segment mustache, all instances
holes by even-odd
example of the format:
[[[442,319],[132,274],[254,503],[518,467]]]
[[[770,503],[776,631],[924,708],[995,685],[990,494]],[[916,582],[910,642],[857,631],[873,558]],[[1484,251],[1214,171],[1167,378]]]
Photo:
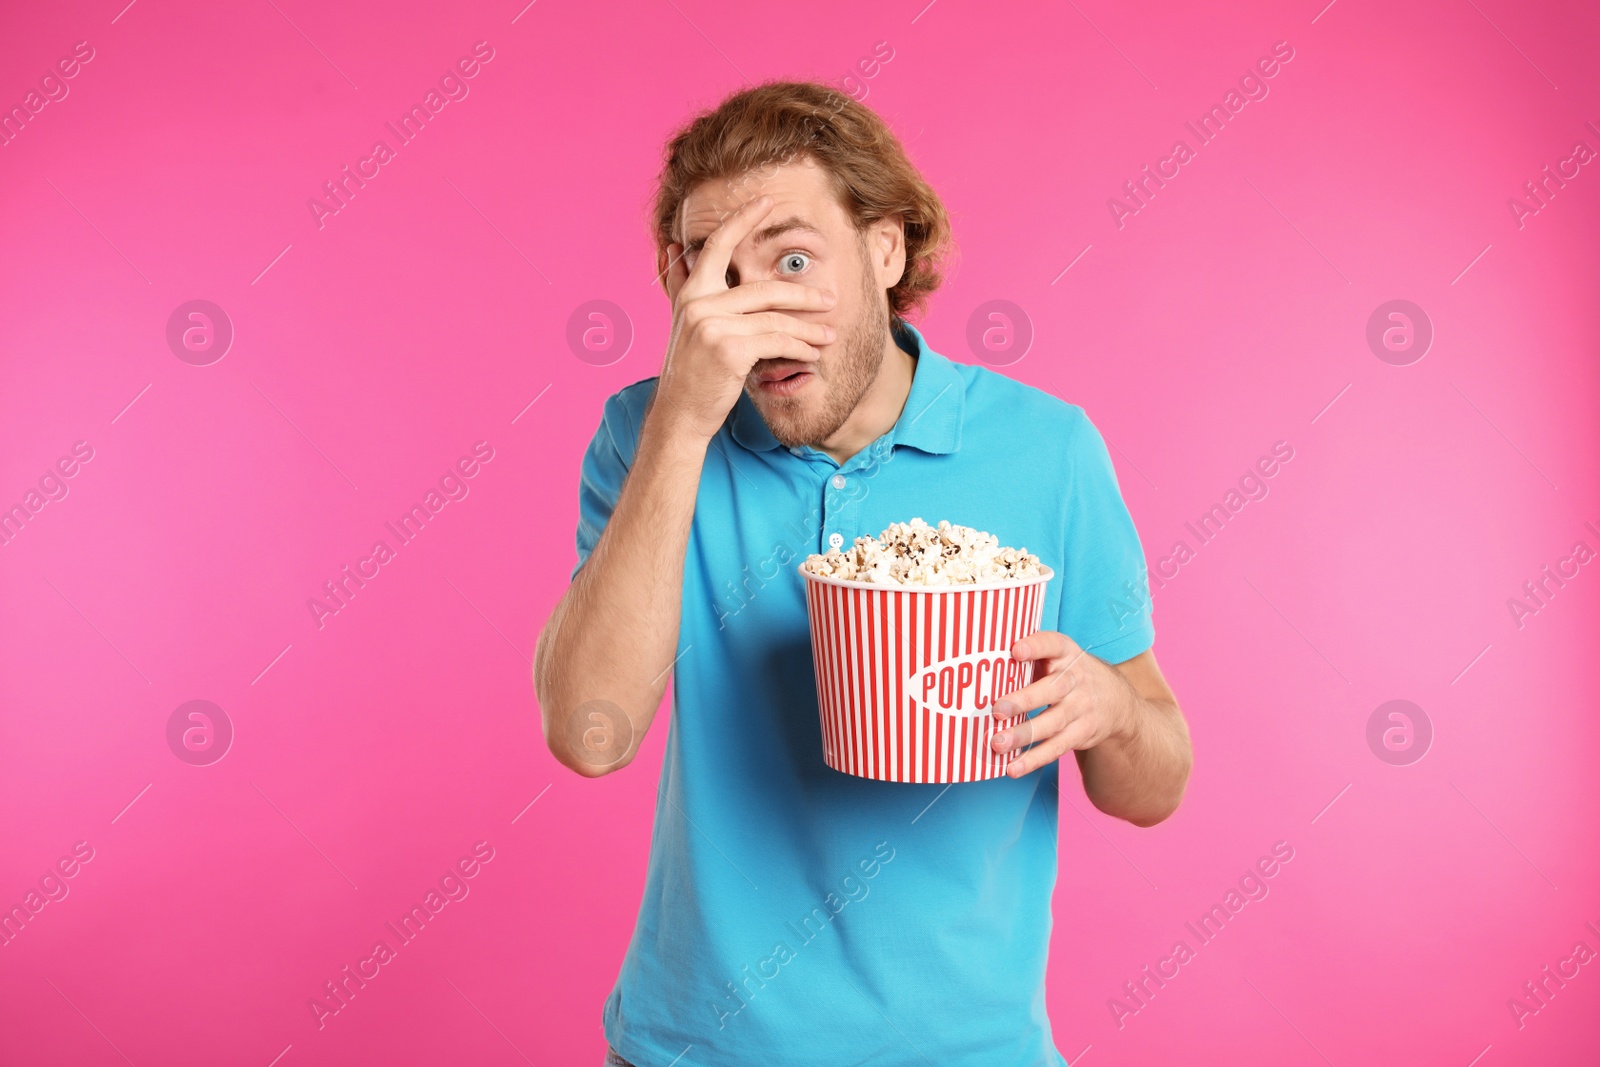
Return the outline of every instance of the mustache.
[[[770,358],[759,360],[753,365],[745,380],[752,384],[761,382],[765,375],[786,376],[802,371],[808,371],[820,378],[826,377],[821,360],[813,361],[803,361],[785,358]]]

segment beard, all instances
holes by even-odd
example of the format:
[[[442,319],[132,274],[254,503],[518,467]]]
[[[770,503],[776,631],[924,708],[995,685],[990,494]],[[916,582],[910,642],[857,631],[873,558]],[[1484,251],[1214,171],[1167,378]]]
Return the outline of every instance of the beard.
[[[774,437],[785,448],[820,445],[841,428],[880,373],[890,329],[886,294],[874,286],[872,268],[864,243],[861,248],[862,278],[862,311],[846,332],[837,363],[826,368],[821,361],[813,368],[822,396],[761,397],[755,388],[747,385],[747,391]],[[749,381],[758,381],[760,374],[777,361],[761,360],[753,366]]]

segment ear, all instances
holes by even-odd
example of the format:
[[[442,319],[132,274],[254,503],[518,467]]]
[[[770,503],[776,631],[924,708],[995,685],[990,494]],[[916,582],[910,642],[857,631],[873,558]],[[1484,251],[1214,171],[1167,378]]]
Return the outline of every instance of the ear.
[[[878,273],[883,288],[890,289],[899,282],[905,273],[906,253],[903,219],[898,215],[877,221],[870,229],[869,248],[874,268]]]

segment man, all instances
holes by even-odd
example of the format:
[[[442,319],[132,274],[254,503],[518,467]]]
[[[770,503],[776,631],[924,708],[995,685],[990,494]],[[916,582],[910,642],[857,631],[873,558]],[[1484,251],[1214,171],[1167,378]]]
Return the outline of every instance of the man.
[[[632,941],[603,1014],[609,1062],[651,1067],[882,1064],[1060,1064],[1043,1000],[1056,857],[1059,757],[1073,751],[1089,798],[1104,812],[1148,827],[1179,805],[1192,759],[1184,719],[1155,662],[1144,558],[1101,437],[1079,408],[986,369],[945,359],[903,317],[936,288],[949,226],[942,206],[875,113],[821,84],[773,83],[736,93],[670,142],[656,205],[658,261],[673,314],[662,371],[611,396],[583,462],[574,578],[541,634],[533,674],[547,742],[556,759],[586,777],[617,771],[632,759],[673,677],[674,697],[644,895]],[[800,560],[914,516],[974,526],[1036,554],[1053,569],[1041,631],[1015,644],[1012,656],[1035,663],[1036,680],[995,708],[999,717],[1042,708],[994,742],[1013,757],[1006,777],[951,787],[881,782],[842,774],[824,765]]]

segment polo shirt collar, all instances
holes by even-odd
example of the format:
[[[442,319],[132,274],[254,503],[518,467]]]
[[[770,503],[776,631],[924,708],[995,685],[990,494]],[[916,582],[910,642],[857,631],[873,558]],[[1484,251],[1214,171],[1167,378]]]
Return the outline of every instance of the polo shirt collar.
[[[912,384],[902,412],[887,437],[890,445],[906,445],[934,455],[956,452],[960,446],[965,394],[964,381],[952,361],[930,348],[919,331],[909,323],[895,319],[896,343],[917,357]],[[768,451],[780,446],[747,393],[742,389],[730,416],[730,432],[740,445],[753,451]]]

